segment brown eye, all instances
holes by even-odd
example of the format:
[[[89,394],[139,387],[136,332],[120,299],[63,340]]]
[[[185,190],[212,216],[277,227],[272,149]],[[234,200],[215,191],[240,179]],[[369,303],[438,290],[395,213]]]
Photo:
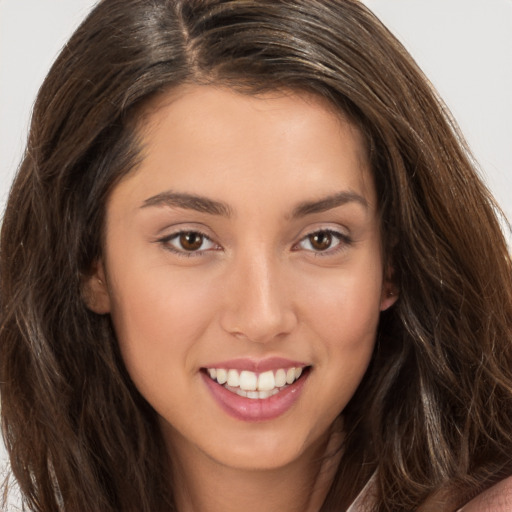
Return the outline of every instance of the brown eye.
[[[172,252],[182,256],[201,256],[210,251],[222,249],[206,235],[198,231],[180,231],[158,240],[164,247]]]
[[[333,240],[333,236],[330,232],[326,231],[320,231],[312,234],[307,237],[310,243],[312,249],[318,251],[324,251],[330,248],[332,244]]]
[[[179,243],[182,248],[186,251],[195,251],[201,248],[204,241],[204,236],[197,232],[184,232],[179,235]]]
[[[310,233],[300,240],[300,242],[295,246],[295,250],[301,249],[318,255],[334,255],[340,250],[347,248],[353,243],[350,237],[344,233],[328,229],[315,231]]]

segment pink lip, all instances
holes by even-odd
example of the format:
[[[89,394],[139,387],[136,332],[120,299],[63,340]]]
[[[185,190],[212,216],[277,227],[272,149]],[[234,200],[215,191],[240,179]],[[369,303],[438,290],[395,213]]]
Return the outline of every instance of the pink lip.
[[[235,369],[239,371],[245,370],[260,373],[271,370],[276,370],[282,368],[284,369],[294,367],[298,368],[307,366],[305,363],[294,361],[288,359],[277,357],[271,357],[273,358],[262,359],[260,360],[248,358],[239,358],[206,365],[205,368]]]
[[[266,399],[252,399],[240,396],[230,391],[210,378],[205,372],[201,372],[202,377],[209,390],[217,402],[226,413],[237,419],[248,422],[266,421],[274,419],[282,415],[290,409],[298,400],[306,382],[309,376],[309,371],[306,371],[299,379],[276,394]],[[228,368],[233,368],[233,366],[228,366]],[[284,366],[278,366],[279,369]]]

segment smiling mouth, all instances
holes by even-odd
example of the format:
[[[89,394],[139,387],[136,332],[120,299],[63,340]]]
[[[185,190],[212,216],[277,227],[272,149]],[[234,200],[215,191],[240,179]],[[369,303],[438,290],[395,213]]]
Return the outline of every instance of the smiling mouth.
[[[244,370],[240,371],[235,369],[217,368],[204,368],[203,371],[209,378],[229,391],[242,397],[253,399],[267,399],[279,393],[293,384],[308,372],[310,367],[291,367],[267,371],[260,373]]]

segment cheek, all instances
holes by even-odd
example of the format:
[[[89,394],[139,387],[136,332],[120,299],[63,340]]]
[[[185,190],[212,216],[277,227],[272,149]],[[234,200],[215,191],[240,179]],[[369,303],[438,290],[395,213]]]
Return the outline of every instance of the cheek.
[[[111,316],[125,364],[133,380],[140,384],[158,373],[160,367],[165,374],[170,363],[177,366],[173,371],[184,372],[191,372],[196,369],[187,367],[187,360],[195,360],[191,356],[198,348],[197,344],[211,321],[213,314],[212,308],[215,303],[215,295],[211,287],[202,279],[184,272],[174,272],[165,266],[143,269],[133,266],[124,270],[118,269],[112,280],[113,297]]]
[[[380,266],[362,265],[347,271],[332,272],[329,277],[323,280],[316,279],[316,286],[308,286],[307,302],[303,303],[303,314],[308,320],[308,326],[312,339],[319,340],[315,354],[323,383],[333,393],[325,396],[329,403],[328,407],[333,415],[338,414],[345,406],[353,395],[365,373],[373,353],[380,313],[382,278]]]
[[[324,278],[311,281],[304,281],[302,294],[306,298],[301,307],[304,316],[323,333],[322,338],[329,340],[336,348],[342,344],[348,348],[353,345],[355,350],[369,339],[374,339],[379,319],[382,289],[382,274],[379,266],[374,267],[362,264],[348,271],[342,270],[332,272]]]

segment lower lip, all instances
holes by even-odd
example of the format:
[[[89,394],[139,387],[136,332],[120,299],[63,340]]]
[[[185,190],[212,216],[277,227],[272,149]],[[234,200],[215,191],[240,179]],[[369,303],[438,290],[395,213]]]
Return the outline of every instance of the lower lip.
[[[208,388],[217,402],[225,412],[237,419],[248,422],[267,421],[277,418],[285,413],[295,404],[298,399],[306,381],[309,376],[309,371],[306,370],[304,374],[299,379],[276,394],[270,397],[263,399],[252,399],[240,396],[228,390],[210,378],[204,373],[201,374]]]

